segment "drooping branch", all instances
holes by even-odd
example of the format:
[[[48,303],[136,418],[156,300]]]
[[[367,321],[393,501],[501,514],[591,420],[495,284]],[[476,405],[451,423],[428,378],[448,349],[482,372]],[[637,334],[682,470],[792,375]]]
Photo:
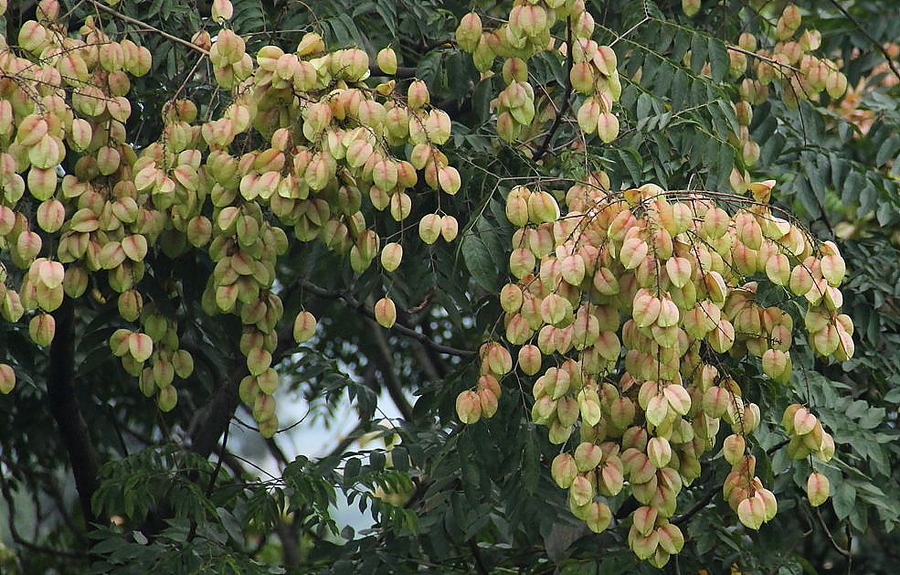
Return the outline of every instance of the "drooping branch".
[[[867,29],[863,26],[836,0],[829,0],[842,14],[846,18],[854,25],[856,29],[868,39],[882,54],[892,72],[900,79],[900,71],[887,49],[870,34]]]
[[[570,16],[566,21],[567,45],[567,52],[565,76],[566,82],[562,103],[554,121],[547,133],[546,138],[534,154],[532,159],[536,162],[542,158],[547,152],[552,140],[571,104],[571,97],[573,89],[571,78],[571,72],[574,65],[572,42],[572,24]]]
[[[401,382],[395,370],[390,348],[381,327],[373,320],[367,318],[365,323],[369,324],[370,332],[375,349],[374,360],[382,375],[384,383],[390,397],[406,421],[411,421],[413,413],[412,407],[404,395]]]
[[[70,300],[64,299],[63,303],[53,314],[56,324],[55,336],[50,347],[47,380],[47,402],[49,410],[58,427],[63,444],[70,461],[81,506],[88,530],[95,519],[91,506],[91,499],[98,486],[99,463],[87,425],[82,415],[75,393],[74,370],[74,307]]]
[[[126,15],[113,8],[95,0],[87,0],[94,8],[107,13],[120,20],[140,27],[144,30],[154,33],[166,39],[208,56],[209,52],[203,48],[187,40],[180,38],[135,18]]]
[[[321,287],[303,278],[298,278],[296,282],[306,290],[321,297],[331,299],[340,299],[355,311],[369,318],[374,320],[374,313],[362,303],[358,301],[351,295],[347,293],[329,290]],[[443,354],[464,357],[472,357],[476,355],[475,351],[456,348],[435,342],[422,333],[398,322],[390,329],[400,334],[417,340],[433,350]]]

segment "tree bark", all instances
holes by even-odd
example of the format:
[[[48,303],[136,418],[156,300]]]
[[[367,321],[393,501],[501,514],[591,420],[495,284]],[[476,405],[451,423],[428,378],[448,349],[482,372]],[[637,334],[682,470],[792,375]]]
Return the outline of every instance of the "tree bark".
[[[56,324],[55,335],[50,347],[47,381],[47,404],[51,415],[55,421],[71,465],[80,502],[86,525],[89,530],[95,519],[91,506],[91,499],[98,486],[99,465],[88,427],[80,409],[76,395],[74,376],[74,308],[71,301],[65,298],[61,306],[53,314]]]

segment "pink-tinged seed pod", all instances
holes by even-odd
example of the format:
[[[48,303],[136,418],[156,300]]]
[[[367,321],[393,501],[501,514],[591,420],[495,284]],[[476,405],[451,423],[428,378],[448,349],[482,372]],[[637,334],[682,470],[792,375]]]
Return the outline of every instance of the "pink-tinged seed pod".
[[[474,424],[481,418],[482,414],[481,402],[476,392],[468,390],[459,394],[456,401],[456,409],[458,418],[465,424]]]
[[[441,236],[445,242],[451,242],[455,240],[458,235],[459,225],[455,217],[450,215],[444,215],[441,219]]]
[[[228,0],[213,0],[211,8],[211,16],[213,21],[220,24],[227,21],[231,20],[233,13],[233,8],[232,3]]]
[[[437,214],[427,214],[420,220],[418,228],[419,230],[419,235],[423,242],[430,245],[434,243],[440,235],[441,229],[441,216]]]
[[[494,416],[499,406],[499,397],[490,389],[484,388],[476,391],[481,410],[481,415],[486,418],[490,418]]]
[[[590,481],[583,475],[578,475],[573,481],[569,488],[569,496],[573,503],[579,506],[588,505],[594,496],[594,488]]]
[[[597,129],[598,135],[603,142],[607,144],[610,143],[616,139],[619,133],[620,128],[618,118],[613,114],[609,112],[606,112],[601,114],[598,120]]]
[[[647,451],[648,457],[650,461],[656,468],[661,469],[667,466],[672,457],[672,449],[668,440],[663,437],[652,437],[648,442]]]
[[[542,361],[542,355],[539,348],[534,345],[529,344],[521,347],[518,353],[518,361],[520,369],[527,375],[534,375],[540,370]]]
[[[814,472],[809,475],[807,482],[806,491],[811,506],[816,507],[820,505],[826,501],[830,495],[830,483],[828,479],[824,474],[818,472]]]
[[[727,436],[723,443],[723,453],[727,462],[733,466],[737,464],[744,456],[746,447],[746,444],[743,436],[735,434]]]
[[[571,486],[575,479],[578,475],[578,471],[575,460],[572,455],[565,453],[561,453],[555,457],[551,465],[551,474],[554,480],[560,488],[567,489]]]
[[[415,80],[410,85],[407,92],[407,104],[411,109],[416,110],[422,108],[430,102],[430,96],[426,84],[420,80]]]
[[[470,12],[463,16],[461,19],[455,35],[458,46],[464,51],[470,53],[474,51],[478,45],[482,35],[482,23],[480,18],[475,12]]]
[[[300,312],[295,319],[293,327],[293,334],[294,338],[297,343],[303,343],[309,340],[315,333],[317,323],[315,316],[310,312],[305,310]]]
[[[437,174],[438,183],[441,190],[450,195],[454,195],[461,189],[461,180],[460,175],[457,169],[451,166],[445,166],[438,169]]]
[[[4,363],[0,363],[0,393],[4,394],[8,394],[14,389],[16,382],[16,376],[12,367]]]
[[[45,346],[51,343],[55,334],[55,320],[53,316],[44,312],[33,317],[29,323],[29,334],[33,342],[40,346]]]
[[[396,307],[393,301],[387,297],[383,297],[374,305],[374,313],[376,321],[383,327],[387,328],[391,328],[396,321]]]

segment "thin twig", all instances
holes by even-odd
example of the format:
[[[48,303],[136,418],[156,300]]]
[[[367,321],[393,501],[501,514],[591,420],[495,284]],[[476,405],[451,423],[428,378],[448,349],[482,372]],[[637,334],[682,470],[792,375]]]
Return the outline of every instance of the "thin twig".
[[[799,72],[799,69],[793,66],[754,52],[742,48],[734,45],[726,44],[725,46],[727,50],[734,51],[765,62],[771,65],[789,69],[794,72]]]
[[[413,409],[403,392],[402,384],[395,370],[390,348],[380,325],[368,318],[371,336],[375,347],[376,357],[375,362],[379,365],[387,391],[403,418],[407,421],[412,421]]]
[[[820,509],[817,507],[813,508],[814,514],[817,519],[820,526],[825,533],[827,538],[835,550],[843,556],[849,558],[851,555],[850,551],[843,548],[837,543],[827,526],[821,514]]]
[[[571,78],[571,73],[574,63],[573,59],[572,32],[572,28],[571,17],[567,17],[566,23],[567,47],[566,70],[565,78],[566,82],[564,94],[561,106],[551,126],[543,143],[538,149],[533,156],[533,161],[537,162],[545,155],[554,136],[571,104],[570,101],[573,89]]]
[[[900,79],[900,69],[897,68],[896,64],[885,47],[879,42],[836,0],[829,0],[856,28],[860,32],[873,44],[874,44],[883,55],[889,67],[896,76]]]
[[[364,305],[347,293],[333,291],[321,287],[303,278],[295,280],[306,290],[318,296],[325,298],[342,300],[357,312],[371,319],[375,318],[374,313]],[[423,334],[409,327],[396,322],[391,329],[403,335],[417,340],[439,353],[463,357],[472,357],[476,355],[475,351],[456,348],[435,342]]]
[[[86,0],[97,9],[104,11],[121,20],[141,27],[171,41],[178,43],[192,50],[208,56],[209,52],[203,48],[188,41],[168,33],[142,21],[121,13],[113,8],[95,0]]]

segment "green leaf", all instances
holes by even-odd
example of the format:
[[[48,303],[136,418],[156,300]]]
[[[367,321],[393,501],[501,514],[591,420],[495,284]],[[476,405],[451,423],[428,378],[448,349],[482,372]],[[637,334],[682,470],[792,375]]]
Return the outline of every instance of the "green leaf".
[[[879,166],[883,165],[897,153],[898,149],[900,149],[900,135],[896,134],[893,134],[884,141],[879,148],[875,160],[875,164]]]
[[[472,232],[463,239],[461,249],[466,266],[476,283],[489,292],[496,292],[500,287],[500,272],[494,264],[494,259],[485,242],[478,236],[476,232]]]
[[[725,79],[729,72],[730,64],[730,59],[724,44],[719,40],[711,37],[708,42],[708,52],[711,69],[712,78],[715,83],[720,83]]]
[[[691,50],[690,67],[695,73],[699,73],[706,62],[708,49],[708,43],[706,37],[696,32],[691,43]]]
[[[716,166],[716,174],[718,187],[723,188],[728,185],[729,178],[734,167],[734,150],[728,143],[723,143],[719,148]]]
[[[642,160],[637,151],[632,148],[625,148],[617,150],[622,161],[625,165],[632,179],[632,183],[635,185],[641,185],[643,178],[643,171]]]
[[[353,484],[355,478],[359,476],[361,469],[361,461],[357,458],[351,458],[345,463],[343,475],[344,479],[344,485],[348,486]]]

